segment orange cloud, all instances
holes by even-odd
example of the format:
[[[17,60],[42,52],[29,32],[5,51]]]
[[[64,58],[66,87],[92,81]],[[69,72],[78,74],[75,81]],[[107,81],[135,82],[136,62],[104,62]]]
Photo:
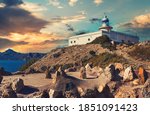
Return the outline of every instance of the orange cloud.
[[[140,28],[138,29],[143,28],[150,28],[150,14],[143,14],[145,15],[136,16],[134,19],[127,23],[121,24],[121,27],[125,27],[136,28]]]

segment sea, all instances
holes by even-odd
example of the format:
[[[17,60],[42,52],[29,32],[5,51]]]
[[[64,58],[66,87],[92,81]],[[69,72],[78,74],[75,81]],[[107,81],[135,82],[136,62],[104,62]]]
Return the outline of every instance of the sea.
[[[0,60],[0,67],[2,67],[6,70],[5,71],[11,72],[15,72],[19,71],[19,70],[21,67],[22,66],[27,62],[24,60]]]

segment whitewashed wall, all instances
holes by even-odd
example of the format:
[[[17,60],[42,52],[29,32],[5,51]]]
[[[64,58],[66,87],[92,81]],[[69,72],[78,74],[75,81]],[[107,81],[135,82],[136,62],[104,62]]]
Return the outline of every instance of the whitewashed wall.
[[[81,45],[89,43],[96,39],[97,37],[102,36],[102,31],[97,31],[99,32],[95,32],[87,34],[81,35],[70,37],[69,42],[69,46],[76,45]]]
[[[81,35],[75,36],[69,38],[69,46],[77,45],[81,45],[89,43],[96,39],[98,37],[103,36],[101,35],[106,35],[112,40],[117,42],[121,42],[123,41],[127,43],[132,42],[130,43],[135,43],[139,42],[139,38],[136,36],[126,34],[118,32],[113,31],[109,32],[105,31],[97,31],[99,32],[95,32]]]

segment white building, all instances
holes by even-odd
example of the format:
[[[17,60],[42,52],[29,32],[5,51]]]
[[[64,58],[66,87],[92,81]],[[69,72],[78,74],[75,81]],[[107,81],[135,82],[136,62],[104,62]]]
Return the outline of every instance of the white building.
[[[139,37],[137,36],[135,36],[119,32],[113,31],[111,30],[114,28],[109,25],[109,20],[106,15],[102,20],[102,25],[99,29],[99,31],[86,34],[81,35],[73,36],[69,38],[69,46],[76,45],[81,45],[89,43],[96,39],[96,38],[101,36],[106,35],[113,41],[121,43],[121,42],[130,43],[135,43],[139,42]]]

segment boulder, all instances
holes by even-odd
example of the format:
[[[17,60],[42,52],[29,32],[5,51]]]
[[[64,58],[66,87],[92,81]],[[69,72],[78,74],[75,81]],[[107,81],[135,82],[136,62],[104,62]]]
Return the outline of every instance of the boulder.
[[[86,69],[83,67],[80,68],[80,73],[79,77],[82,79],[86,79]]]
[[[81,97],[85,95],[85,90],[84,92],[83,88],[79,87],[77,87],[77,90],[80,96]]]
[[[134,72],[132,67],[131,66],[127,68],[126,67],[123,77],[123,81],[131,81],[136,78],[136,74]]]
[[[98,75],[96,76],[100,76],[103,72],[103,69],[98,66],[97,66],[93,68],[92,69],[92,73],[96,73]]]
[[[17,94],[15,93],[16,92],[11,89],[6,89],[4,90],[3,90],[2,94],[2,98],[17,98]]]
[[[46,75],[47,80],[48,79],[52,79],[52,77],[50,69],[48,68],[45,73]]]
[[[88,63],[85,67],[85,68],[87,72],[91,72],[92,71],[91,64]]]
[[[59,67],[58,72],[59,75],[60,73],[60,76],[66,77],[67,76],[66,72],[61,68],[63,67]]]
[[[139,83],[142,85],[145,83],[148,77],[148,74],[143,67],[139,67],[138,73]]]
[[[49,97],[52,98],[54,97],[54,94],[55,90],[54,89],[50,89],[49,92]]]
[[[2,98],[17,98],[17,94],[16,93],[12,88],[11,83],[7,83],[9,84],[5,84],[2,88]]]
[[[117,69],[121,71],[124,69],[123,65],[120,63],[116,63],[114,64],[115,66],[116,71]]]
[[[97,89],[99,93],[103,92],[103,91],[105,87],[105,85],[99,85],[99,87]]]
[[[104,72],[106,76],[106,79],[109,81],[113,80],[115,77],[115,66],[111,64],[105,68]]]
[[[16,92],[18,93],[19,92],[24,88],[24,83],[22,79],[18,78],[16,80],[15,78],[12,82],[12,89]]]

